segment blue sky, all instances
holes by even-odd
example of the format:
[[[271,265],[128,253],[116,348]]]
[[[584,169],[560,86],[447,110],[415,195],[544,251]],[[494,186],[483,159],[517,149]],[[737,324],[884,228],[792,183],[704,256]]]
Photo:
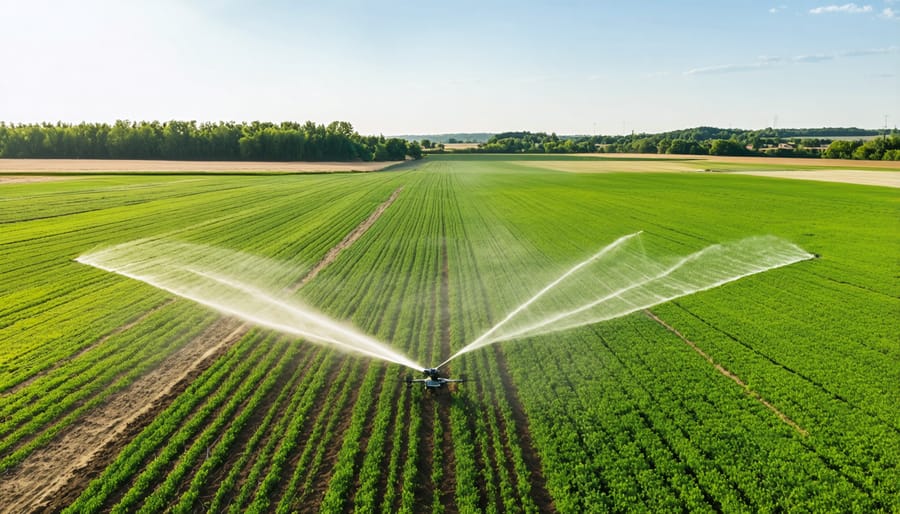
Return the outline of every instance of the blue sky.
[[[900,125],[900,0],[836,1],[685,0],[676,2],[574,1],[412,1],[408,2],[318,1],[156,1],[152,2],[0,0],[0,120],[15,122],[144,119],[350,121],[360,132],[389,134],[525,130],[588,133],[652,132],[703,125],[741,128],[851,126],[873,128]]]

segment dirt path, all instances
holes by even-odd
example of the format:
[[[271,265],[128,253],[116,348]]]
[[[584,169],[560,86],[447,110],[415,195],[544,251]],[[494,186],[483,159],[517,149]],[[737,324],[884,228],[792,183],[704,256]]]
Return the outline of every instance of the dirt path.
[[[677,336],[712,365],[720,373],[729,378],[741,387],[747,395],[755,399],[779,417],[782,421],[790,426],[803,436],[807,436],[808,432],[769,402],[758,393],[750,388],[746,383],[737,376],[716,362],[693,342],[688,339],[676,329],[661,319],[649,310],[644,309],[644,312],[647,316]]]
[[[50,444],[36,451],[24,462],[0,480],[0,498],[4,499],[0,512],[8,513],[31,512],[56,512],[72,502],[94,477],[98,475],[142,428],[160,412],[220,355],[245,334],[248,328],[236,320],[225,318],[215,322],[201,334],[167,358],[154,369],[112,397],[104,404],[73,424]]]
[[[352,231],[339,243],[334,247],[328,251],[321,261],[314,266],[309,272],[289,288],[289,292],[295,292],[318,275],[321,271],[336,259],[338,255],[359,239],[380,217],[397,198],[402,191],[402,186],[392,193],[390,197],[376,208],[368,218],[361,223]]]

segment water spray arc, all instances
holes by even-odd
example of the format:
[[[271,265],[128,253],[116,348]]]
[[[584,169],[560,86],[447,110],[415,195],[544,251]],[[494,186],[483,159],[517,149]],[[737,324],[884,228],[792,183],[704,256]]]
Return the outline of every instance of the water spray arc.
[[[438,368],[442,367],[461,354],[472,350],[489,343],[489,337],[508,322],[570,276],[586,266],[607,254],[628,240],[640,235],[643,231],[639,231],[634,233],[622,236],[587,259],[577,264],[563,274],[558,278],[547,285],[531,298],[513,310],[502,320],[460,351],[454,354],[438,366]]]
[[[651,258],[642,249],[639,232],[621,237],[592,256],[570,269],[512,311],[498,323],[443,362],[441,366],[466,353],[497,342],[545,334],[612,319],[698,292],[708,290],[748,276],[816,257],[792,243],[772,236],[752,237],[731,243],[712,245],[681,258]],[[543,298],[546,309],[541,312],[532,312]],[[547,302],[546,297],[555,293],[556,297]],[[598,282],[597,275],[604,279]]]
[[[396,350],[347,324],[338,322],[296,300],[263,285],[263,277],[246,277],[246,255],[219,248],[178,242],[141,240],[77,257],[78,262],[137,280],[256,325],[345,351],[398,364],[420,372],[426,368]],[[271,270],[280,264],[270,262],[264,269]],[[242,270],[241,279],[233,272],[236,268]],[[259,265],[260,257],[253,257],[253,262]]]
[[[434,384],[448,379],[438,379],[438,370],[460,355],[497,342],[549,333],[616,318],[687,295],[713,288],[744,277],[813,258],[812,254],[785,240],[770,236],[749,238],[732,243],[712,245],[680,258],[650,257],[644,249],[640,231],[619,238],[553,280],[473,341],[434,368],[427,368],[380,341],[347,324],[336,321],[289,296],[272,283],[292,273],[285,264],[230,250],[163,239],[138,240],[80,256],[78,262],[134,279],[254,324],[317,343],[397,364],[425,373]]]

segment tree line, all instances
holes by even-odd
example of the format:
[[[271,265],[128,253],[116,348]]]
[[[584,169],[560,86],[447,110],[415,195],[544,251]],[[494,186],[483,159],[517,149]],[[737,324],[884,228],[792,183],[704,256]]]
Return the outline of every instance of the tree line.
[[[554,133],[508,132],[494,135],[477,148],[461,150],[478,153],[633,153],[741,156],[816,157],[847,159],[885,160],[900,160],[900,134],[895,132],[864,141],[831,138],[873,137],[878,131],[854,128],[778,129],[769,128],[760,130],[724,129],[712,127],[698,127],[689,129],[653,134],[635,134],[619,136],[559,136]]]
[[[136,121],[120,120],[111,125],[104,123],[8,124],[0,122],[0,158],[62,158],[198,160],[297,161],[383,161],[403,160],[408,156],[417,159],[423,157],[419,143],[383,136],[361,136],[348,122],[338,121],[325,125],[309,121],[303,124],[292,122],[273,123],[256,121],[249,123],[224,122],[198,123],[194,121]]]

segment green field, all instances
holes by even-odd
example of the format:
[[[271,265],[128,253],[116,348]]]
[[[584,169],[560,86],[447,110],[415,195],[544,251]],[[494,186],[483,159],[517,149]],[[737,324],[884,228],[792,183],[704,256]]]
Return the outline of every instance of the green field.
[[[897,189],[713,173],[566,173],[543,169],[539,158],[522,167],[496,156],[427,157],[420,165],[377,173],[329,175],[200,175],[80,176],[57,181],[0,184],[0,499],[0,511],[61,510],[72,512],[245,512],[437,512],[772,511],[899,512],[900,506],[900,203]],[[554,277],[622,235],[642,230],[650,252],[686,254],[711,244],[770,234],[794,242],[820,257],[750,277],[609,322],[479,349],[451,362],[451,371],[476,380],[435,396],[403,384],[406,370],[242,324],[146,284],[77,263],[75,257],[92,250],[153,235],[276,259],[296,272],[271,279],[289,289],[399,188],[402,192],[367,231],[295,294],[335,318],[348,321],[427,364],[436,364],[467,344]],[[94,453],[84,462],[68,465],[79,443]],[[694,348],[651,316],[677,330]]]

